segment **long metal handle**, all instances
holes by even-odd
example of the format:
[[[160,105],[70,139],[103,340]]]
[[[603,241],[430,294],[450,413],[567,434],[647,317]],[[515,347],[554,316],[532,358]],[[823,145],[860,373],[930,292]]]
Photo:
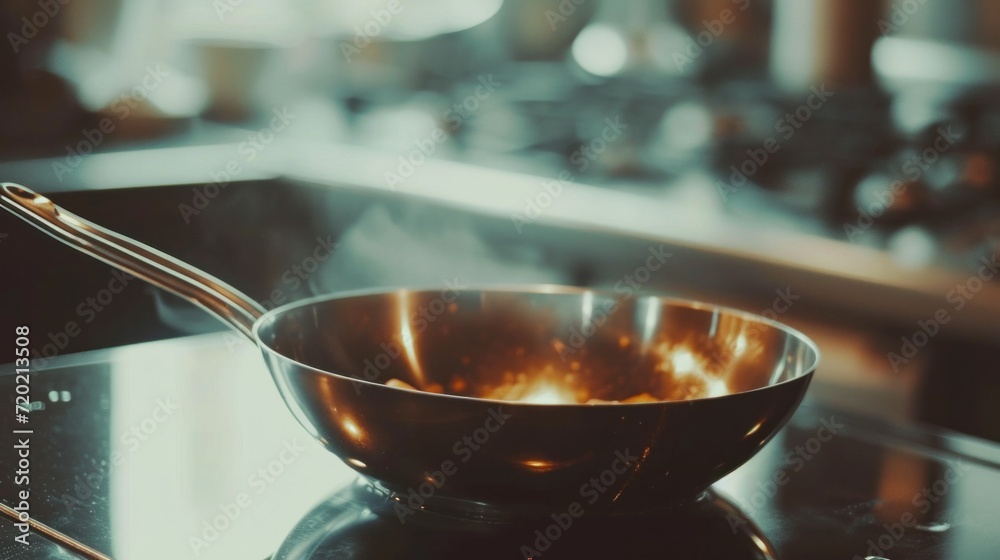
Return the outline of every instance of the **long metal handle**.
[[[4,182],[0,186],[0,206],[51,236],[82,252],[197,304],[252,339],[252,325],[266,310],[252,299],[220,280],[194,267],[143,244],[81,218],[61,208],[48,199],[22,186]]]

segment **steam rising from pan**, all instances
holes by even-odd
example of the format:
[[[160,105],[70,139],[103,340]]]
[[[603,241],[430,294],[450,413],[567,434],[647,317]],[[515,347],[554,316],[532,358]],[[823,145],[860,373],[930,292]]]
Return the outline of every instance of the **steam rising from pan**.
[[[412,207],[396,210],[379,205],[369,209],[343,233],[331,259],[327,261],[313,288],[317,294],[360,289],[422,286],[427,287],[443,286],[444,282],[457,280],[463,285],[491,285],[524,283],[547,284],[564,284],[567,280],[564,274],[544,263],[542,253],[523,246],[517,247],[517,252],[502,253],[478,234],[471,218],[460,217],[434,209]]]

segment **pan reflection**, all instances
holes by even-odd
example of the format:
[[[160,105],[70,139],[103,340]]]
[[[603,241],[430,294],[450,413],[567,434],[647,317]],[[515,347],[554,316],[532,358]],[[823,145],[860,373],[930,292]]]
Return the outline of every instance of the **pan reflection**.
[[[576,518],[568,514],[551,524],[487,523],[468,518],[443,517],[424,512],[408,518],[402,525],[391,507],[388,495],[359,480],[355,485],[331,495],[299,521],[272,560],[326,557],[415,559],[432,558],[443,560],[473,558],[488,560],[531,558],[535,552],[542,552],[545,559],[610,558],[712,558],[770,560],[778,558],[766,535],[733,503],[709,491],[701,500],[683,509],[655,516],[590,519],[585,515]]]

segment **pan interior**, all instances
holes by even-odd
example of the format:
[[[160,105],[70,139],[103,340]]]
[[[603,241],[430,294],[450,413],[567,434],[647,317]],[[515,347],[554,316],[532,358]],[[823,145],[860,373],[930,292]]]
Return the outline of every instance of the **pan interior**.
[[[262,319],[257,331],[262,343],[281,355],[320,370],[374,382],[471,397],[555,404],[614,401],[630,403],[708,398],[757,389],[805,375],[814,369],[819,356],[813,344],[796,332],[749,314],[648,296],[624,297],[618,294],[596,292],[444,291],[399,291],[315,300],[275,311]]]

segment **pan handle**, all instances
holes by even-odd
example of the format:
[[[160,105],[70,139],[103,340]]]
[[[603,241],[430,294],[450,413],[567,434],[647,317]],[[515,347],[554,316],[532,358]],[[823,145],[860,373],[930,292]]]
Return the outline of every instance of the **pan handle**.
[[[267,311],[252,299],[220,280],[192,266],[141,243],[76,216],[55,204],[47,198],[17,184],[3,182],[0,186],[0,206],[58,240],[86,254],[190,301],[216,316],[253,340],[252,328],[255,321]]]

